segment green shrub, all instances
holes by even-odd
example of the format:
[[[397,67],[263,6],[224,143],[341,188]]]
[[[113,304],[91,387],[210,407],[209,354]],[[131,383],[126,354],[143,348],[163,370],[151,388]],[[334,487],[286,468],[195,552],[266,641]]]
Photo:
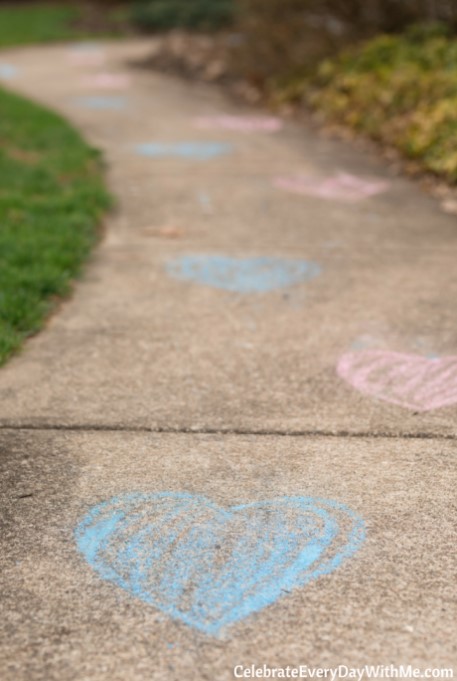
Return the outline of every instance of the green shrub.
[[[235,55],[235,68],[257,85],[264,86],[272,80],[285,76],[289,77],[293,73],[304,73],[321,58],[338,49],[339,38],[326,31],[324,26],[315,26],[321,22],[320,16],[314,16],[310,19],[309,14],[316,5],[316,0],[238,0],[238,20],[239,28],[244,38],[242,45]]]
[[[329,119],[338,120],[383,142],[397,147],[427,170],[444,176],[452,182],[457,182],[457,39],[449,36],[449,26],[435,25],[413,27],[402,36],[382,35],[334,60],[323,62],[313,80],[301,83],[301,91],[307,101],[324,113]]]
[[[261,86],[284,77],[309,73],[319,60],[335,54],[345,46],[375,35],[380,32],[400,32],[413,22],[426,19],[432,21],[440,20],[455,28],[457,24],[457,0],[237,0],[240,30],[244,37],[243,44],[238,52],[236,67]]]
[[[206,29],[218,29],[230,24],[233,18],[233,0],[141,0],[134,3],[132,10],[132,19],[135,24],[144,30],[157,31],[169,30],[173,28]]]

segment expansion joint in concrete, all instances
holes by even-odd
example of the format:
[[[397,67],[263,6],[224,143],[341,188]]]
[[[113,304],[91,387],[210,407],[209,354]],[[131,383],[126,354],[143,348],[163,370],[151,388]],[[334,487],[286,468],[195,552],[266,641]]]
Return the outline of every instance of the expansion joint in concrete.
[[[441,434],[426,432],[409,432],[403,433],[336,430],[332,431],[315,429],[303,430],[257,429],[203,427],[199,428],[177,427],[161,427],[129,426],[101,424],[31,424],[1,423],[0,431],[12,430],[25,432],[30,431],[54,431],[74,433],[78,432],[127,433],[135,434],[140,433],[180,435],[209,435],[252,436],[261,437],[268,436],[302,438],[368,439],[419,440],[452,441],[457,440],[457,434]]]

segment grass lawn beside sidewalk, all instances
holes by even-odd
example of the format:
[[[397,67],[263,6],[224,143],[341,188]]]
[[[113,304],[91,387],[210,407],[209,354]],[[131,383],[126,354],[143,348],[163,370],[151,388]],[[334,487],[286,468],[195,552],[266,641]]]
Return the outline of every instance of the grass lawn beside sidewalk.
[[[74,25],[81,15],[76,5],[41,5],[10,6],[0,7],[0,47],[6,47],[34,43],[47,42],[57,40],[69,40],[79,37],[81,31],[75,30]]]
[[[128,10],[122,6],[101,8],[74,2],[62,4],[44,3],[21,4],[17,6],[10,5],[0,6],[0,48],[12,47],[21,45],[53,42],[78,40],[122,34],[128,22]]]
[[[0,88],[0,367],[25,339],[38,331],[61,297],[68,295],[72,283],[98,237],[101,218],[111,202],[104,184],[99,153],[87,145],[76,131],[58,115]],[[0,7],[0,48],[36,43],[89,38],[88,31],[77,27],[82,15],[76,4],[63,6],[44,4]]]
[[[35,104],[0,89],[0,366],[19,347],[24,339],[39,330],[59,297],[67,295],[71,288],[71,282],[80,272],[81,266],[97,239],[101,217],[109,205],[109,197],[103,183],[99,154],[85,143],[78,134],[60,117]]]

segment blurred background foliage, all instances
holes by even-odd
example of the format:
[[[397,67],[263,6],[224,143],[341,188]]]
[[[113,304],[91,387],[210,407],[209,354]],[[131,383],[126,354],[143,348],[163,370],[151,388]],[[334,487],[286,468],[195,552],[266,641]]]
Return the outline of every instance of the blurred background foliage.
[[[457,41],[446,24],[442,24],[414,25],[401,35],[381,35],[331,60],[326,60],[321,63],[312,77],[289,84],[279,96],[286,100],[300,95],[303,101],[324,114],[327,120],[338,121],[362,132],[377,140],[400,149],[408,158],[416,160],[421,168],[442,176],[457,184]]]
[[[138,0],[132,3],[131,16],[134,24],[144,30],[153,30],[158,31],[176,28],[182,28],[204,30],[220,29],[229,25],[233,22],[235,6],[233,0]]]
[[[17,45],[73,38],[75,33],[72,27],[79,17],[78,9],[74,6],[64,4],[57,6],[45,4],[25,6],[20,1],[16,4],[0,5],[1,10],[0,17],[0,46],[5,47]]]
[[[312,106],[328,121],[343,123],[397,149],[416,162],[417,167],[445,177],[452,182],[457,181],[457,0],[136,0],[130,8],[134,22],[145,29],[157,31],[178,27],[194,29],[227,29],[238,36],[228,54],[229,68],[234,77],[242,78],[276,103]],[[186,43],[182,42],[181,53],[186,51]],[[188,42],[187,50],[192,52],[192,45]]]
[[[313,68],[320,59],[335,53],[343,47],[379,33],[400,32],[413,23],[442,21],[452,28],[457,28],[457,0],[236,0],[238,5],[239,29],[244,37],[243,48],[240,52],[240,67],[250,72],[259,82],[283,76],[290,76],[291,72],[305,72]]]
[[[342,123],[402,152],[408,158],[414,160],[414,169],[429,171],[457,184],[457,0],[238,0],[238,26],[243,38],[234,57],[234,66],[276,103],[312,106],[325,121]]]
[[[82,40],[87,38],[122,35],[129,31],[131,7],[123,3],[101,0],[76,2],[71,0],[58,2],[48,1],[15,0],[15,2],[0,0],[0,46],[5,47],[17,45],[43,43],[59,41]]]
[[[131,32],[132,28],[153,34],[171,32],[170,39],[163,38],[163,47],[146,65],[221,82],[237,81],[246,85],[238,89],[254,102],[263,97],[279,105],[313,107],[328,121],[342,123],[398,149],[422,168],[457,183],[457,0],[88,0],[81,2],[29,3],[18,0],[13,3],[0,1],[0,44],[75,37],[98,32]]]

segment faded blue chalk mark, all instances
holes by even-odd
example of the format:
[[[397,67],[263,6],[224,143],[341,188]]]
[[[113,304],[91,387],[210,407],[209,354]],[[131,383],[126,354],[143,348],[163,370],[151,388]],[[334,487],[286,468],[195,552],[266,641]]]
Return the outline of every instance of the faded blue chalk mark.
[[[102,44],[94,41],[85,41],[83,42],[79,42],[71,43],[69,46],[70,50],[76,52],[102,52]]]
[[[146,143],[137,145],[135,148],[137,154],[154,158],[179,158],[193,160],[210,160],[219,156],[231,153],[233,148],[230,144],[218,142],[183,142],[179,143]]]
[[[185,493],[165,492],[125,494],[100,504],[89,511],[74,531],[78,549],[99,576],[172,617],[207,634],[217,636],[228,626],[272,604],[282,595],[336,569],[361,546],[365,536],[364,524],[360,517],[345,505],[334,501],[307,497],[288,497],[234,506],[225,511],[205,498]]]
[[[351,343],[350,348],[353,350],[361,350],[375,347],[379,344],[378,340],[374,337],[368,334],[363,334],[357,338]]]
[[[0,63],[0,79],[6,80],[10,80],[16,77],[18,73],[18,68],[10,64],[4,63]]]
[[[121,110],[125,108],[127,104],[126,98],[114,96],[89,96],[87,97],[81,97],[74,100],[75,104],[84,108],[99,110]]]
[[[200,205],[203,211],[203,212],[208,214],[212,212],[212,203],[211,198],[208,193],[203,191],[199,191],[198,193],[197,191],[197,198]]]
[[[430,348],[428,341],[423,338],[417,337],[414,344],[416,348],[419,348],[421,353],[426,357],[431,360],[437,360],[437,361],[441,359],[441,355]]]
[[[264,293],[308,281],[320,274],[322,268],[316,263],[311,261],[263,256],[248,258],[238,258],[219,255],[186,255],[171,261],[167,264],[167,271],[173,277],[181,280],[192,281],[205,285],[233,292],[246,294],[253,293]]]

